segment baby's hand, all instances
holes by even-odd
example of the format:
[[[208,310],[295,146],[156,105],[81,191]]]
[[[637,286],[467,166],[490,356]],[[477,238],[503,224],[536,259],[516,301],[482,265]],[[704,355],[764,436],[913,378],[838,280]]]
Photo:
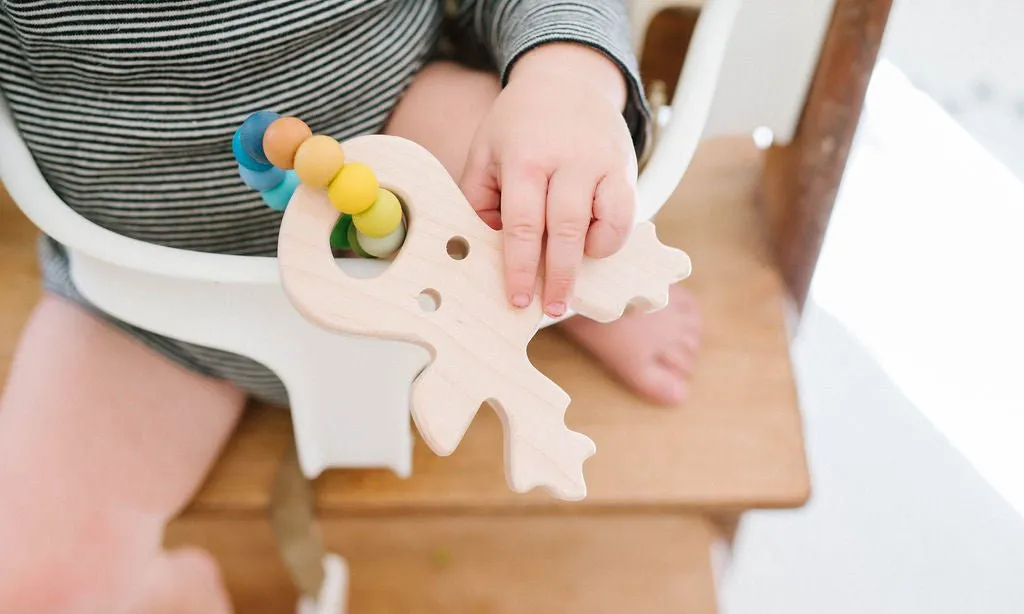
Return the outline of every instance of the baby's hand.
[[[533,300],[542,261],[544,282],[542,296],[545,313],[554,318],[565,314],[583,255],[600,258],[612,255],[623,245],[631,229],[634,215],[637,162],[633,143],[622,114],[626,95],[626,81],[620,68],[602,53],[580,45],[551,43],[524,54],[513,67],[506,85],[476,134],[460,185],[473,207],[492,228],[504,228],[507,287],[512,305],[526,308]]]

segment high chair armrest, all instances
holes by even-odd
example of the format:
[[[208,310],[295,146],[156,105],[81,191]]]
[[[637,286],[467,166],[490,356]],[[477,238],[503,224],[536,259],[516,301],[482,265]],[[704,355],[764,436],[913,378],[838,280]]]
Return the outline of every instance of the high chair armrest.
[[[638,179],[635,223],[652,219],[676,189],[684,175],[702,138],[716,92],[721,70],[737,15],[744,0],[705,0],[693,34],[671,104],[671,119],[662,130]],[[638,0],[632,17],[638,37],[642,35],[657,11],[664,8],[692,6],[694,0]]]
[[[17,128],[7,100],[0,94],[0,178],[15,203],[40,230],[70,249],[118,266],[154,275],[218,283],[267,284],[277,283],[276,259],[214,254],[165,247],[120,235],[91,222],[74,211],[55,194],[43,175]]]
[[[56,195],[43,175],[19,132],[7,101],[0,95],[0,178],[15,203],[40,230],[71,250],[101,261],[141,273],[189,281],[244,285],[266,285],[280,283],[276,258],[217,254],[172,248],[130,238],[108,230],[79,215]],[[367,275],[382,263],[367,260],[345,259],[342,266],[353,275]]]

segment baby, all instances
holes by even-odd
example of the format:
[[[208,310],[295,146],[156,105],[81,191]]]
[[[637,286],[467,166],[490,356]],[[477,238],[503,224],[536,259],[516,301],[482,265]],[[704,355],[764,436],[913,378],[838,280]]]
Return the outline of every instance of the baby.
[[[490,70],[472,70],[441,53],[445,12],[441,0],[198,0],[192,1],[4,0],[0,3],[0,85],[23,135],[52,186],[71,207],[95,222],[124,235],[184,249],[267,256],[275,254],[280,217],[239,180],[230,147],[231,133],[251,111],[267,108],[304,119],[314,131],[342,139],[381,131],[417,141],[441,160],[485,222],[505,230],[508,300],[520,308],[540,299],[549,316],[562,316],[583,256],[604,257],[621,248],[633,218],[638,155],[646,148],[650,120],[629,39],[625,0],[462,0],[450,22],[457,48],[485,58]],[[0,404],[0,607],[4,614],[228,613],[230,608],[215,565],[201,550],[162,551],[162,528],[194,495],[250,396],[282,405],[288,398],[273,372],[243,358],[157,336],[117,321],[87,304],[70,281],[63,247],[46,238],[40,244],[46,292],[23,334]],[[668,309],[649,316],[630,315],[608,326],[573,317],[560,326],[638,394],[671,405],[685,398],[699,327],[692,299],[676,287]],[[538,273],[545,281],[534,296]]]

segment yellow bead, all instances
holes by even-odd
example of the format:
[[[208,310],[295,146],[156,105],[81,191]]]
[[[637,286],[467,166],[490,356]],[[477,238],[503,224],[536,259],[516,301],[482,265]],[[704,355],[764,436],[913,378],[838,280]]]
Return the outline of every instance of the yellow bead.
[[[345,165],[331,182],[328,189],[328,197],[333,206],[342,213],[354,215],[362,213],[371,207],[378,196],[379,184],[377,178],[369,167],[360,163],[351,163]]]
[[[402,208],[397,196],[385,189],[380,189],[373,205],[363,212],[353,216],[353,223],[359,232],[371,238],[382,238],[388,236],[398,228],[402,221]]]
[[[294,156],[294,166],[296,173],[303,184],[310,187],[322,189],[327,187],[343,167],[344,163],[344,155],[341,145],[334,139],[325,135],[316,135],[305,140],[298,148]]]

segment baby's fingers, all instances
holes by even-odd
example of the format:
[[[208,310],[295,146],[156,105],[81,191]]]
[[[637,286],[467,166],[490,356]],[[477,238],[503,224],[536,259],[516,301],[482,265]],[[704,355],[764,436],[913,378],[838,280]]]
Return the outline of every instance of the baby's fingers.
[[[481,151],[475,147],[471,151],[459,182],[459,187],[473,208],[485,223],[493,229],[500,230],[500,194],[499,185],[495,176],[495,167],[492,157],[485,150]]]
[[[574,289],[575,280],[583,260],[585,242],[590,224],[593,205],[595,180],[591,174],[570,169],[560,169],[553,175],[549,186],[547,204],[547,241],[545,258],[544,309],[550,317],[559,317],[565,313]]]
[[[501,207],[501,218],[505,242],[506,283],[512,305],[523,309],[532,303],[535,292],[544,231],[544,212],[548,183],[546,175],[542,173],[532,173],[514,168],[502,174]]]
[[[635,183],[629,180],[623,175],[610,175],[605,176],[598,185],[595,193],[593,211],[594,220],[589,229],[586,240],[585,251],[586,255],[592,258],[606,258],[617,252],[625,243],[633,227],[636,204],[636,194]]]

